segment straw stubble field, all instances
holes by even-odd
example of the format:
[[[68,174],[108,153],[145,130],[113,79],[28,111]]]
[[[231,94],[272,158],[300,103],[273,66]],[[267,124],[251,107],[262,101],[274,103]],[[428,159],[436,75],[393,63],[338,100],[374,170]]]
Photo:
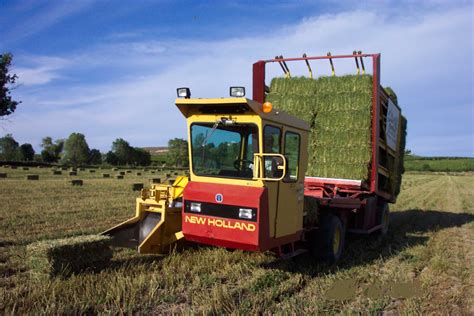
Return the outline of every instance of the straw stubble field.
[[[343,259],[336,268],[315,263],[311,257],[306,255],[286,261],[277,261],[269,254],[251,253],[204,247],[193,247],[165,256],[139,255],[130,250],[115,250],[111,264],[101,272],[88,273],[38,282],[30,278],[26,266],[26,247],[29,243],[43,239],[97,233],[131,216],[133,212],[136,193],[131,190],[131,184],[158,175],[145,172],[139,177],[136,173],[126,174],[122,181],[114,178],[102,179],[100,173],[79,172],[78,178],[84,179],[84,186],[72,186],[67,181],[70,176],[53,176],[50,170],[9,170],[0,168],[0,172],[8,172],[8,177],[0,180],[0,313],[53,313],[198,312],[280,313],[284,311],[298,314],[320,312],[335,313],[343,311],[363,312],[430,313],[473,314],[473,310],[474,210],[474,174],[406,174],[398,203],[393,206],[391,230],[385,239],[370,237],[350,237]],[[26,181],[24,172],[40,174],[40,181]]]

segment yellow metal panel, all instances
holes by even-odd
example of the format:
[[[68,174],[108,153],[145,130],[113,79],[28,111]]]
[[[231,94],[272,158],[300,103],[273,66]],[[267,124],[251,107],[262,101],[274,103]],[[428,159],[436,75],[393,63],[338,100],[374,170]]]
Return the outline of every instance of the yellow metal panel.
[[[278,207],[275,218],[275,224],[276,228],[275,237],[280,237],[296,233],[302,229],[303,224],[304,192],[304,177],[307,166],[307,132],[291,128],[284,127],[282,132],[282,152],[284,152],[285,145],[285,132],[291,132],[298,133],[300,136],[299,161],[298,176],[297,182],[287,182],[283,181],[279,182],[278,197]]]

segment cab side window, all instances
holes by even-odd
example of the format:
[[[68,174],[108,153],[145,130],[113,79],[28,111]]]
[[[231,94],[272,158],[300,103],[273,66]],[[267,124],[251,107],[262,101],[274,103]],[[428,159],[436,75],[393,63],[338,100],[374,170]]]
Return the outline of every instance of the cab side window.
[[[287,163],[286,173],[284,181],[287,182],[296,182],[298,179],[299,154],[300,152],[300,135],[296,133],[292,132],[285,132],[285,145],[284,156],[286,157]]]
[[[281,136],[281,132],[280,128],[270,125],[266,125],[264,129],[264,149],[264,153],[280,153]],[[282,162],[280,158],[272,157],[264,157],[264,167],[265,177],[270,178],[277,178],[281,177],[282,171],[277,168]]]

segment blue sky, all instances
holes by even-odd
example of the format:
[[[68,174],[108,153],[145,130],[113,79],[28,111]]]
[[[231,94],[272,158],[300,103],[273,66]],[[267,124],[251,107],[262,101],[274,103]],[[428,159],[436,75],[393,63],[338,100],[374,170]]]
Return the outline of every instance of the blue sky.
[[[42,137],[65,138],[72,132],[84,133],[91,148],[108,151],[114,138],[122,137],[135,146],[164,146],[170,137],[186,137],[185,122],[174,105],[176,87],[189,86],[194,97],[227,97],[229,85],[247,86],[247,95],[251,97],[251,66],[253,62],[279,55],[289,56],[312,55],[350,53],[355,49],[382,54],[382,84],[395,90],[409,123],[407,147],[415,153],[423,155],[474,156],[473,51],[473,6],[471,1],[256,1],[44,1],[40,0],[18,1],[0,0],[0,52],[11,51],[14,55],[14,71],[21,77],[13,95],[23,102],[12,116],[0,122],[0,135],[11,133],[19,143],[31,142],[38,151]],[[324,76],[330,73],[327,63],[313,63],[314,72]],[[353,63],[339,63],[335,66],[338,74],[353,72]],[[267,80],[282,73],[277,66],[268,68]],[[305,75],[304,65],[291,65],[294,75]]]

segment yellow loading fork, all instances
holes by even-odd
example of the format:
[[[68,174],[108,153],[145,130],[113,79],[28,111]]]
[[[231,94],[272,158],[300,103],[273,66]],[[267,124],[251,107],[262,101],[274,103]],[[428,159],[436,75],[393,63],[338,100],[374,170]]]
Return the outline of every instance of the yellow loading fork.
[[[188,182],[188,177],[181,176],[176,179],[172,185],[160,184],[155,184],[149,189],[142,189],[141,196],[136,199],[136,212],[135,216],[108,230],[101,234],[112,236],[112,245],[120,247],[138,248],[138,253],[167,253],[173,244],[183,238],[181,227],[181,215],[183,190]]]

